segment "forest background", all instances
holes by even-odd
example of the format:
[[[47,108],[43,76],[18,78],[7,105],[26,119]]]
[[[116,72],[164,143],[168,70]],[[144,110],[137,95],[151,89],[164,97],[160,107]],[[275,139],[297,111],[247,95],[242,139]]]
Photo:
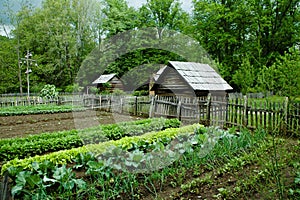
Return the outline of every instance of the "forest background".
[[[26,89],[26,66],[20,63],[20,59],[26,55],[28,49],[33,55],[33,59],[37,61],[38,66],[31,66],[32,70],[30,76],[31,92],[38,92],[47,84],[53,84],[61,91],[68,92],[75,87],[74,82],[81,65],[93,49],[100,47],[103,41],[117,34],[131,30],[137,30],[153,26],[157,31],[157,40],[169,36],[161,34],[167,30],[171,30],[191,37],[203,47],[217,64],[218,71],[227,82],[234,87],[235,91],[244,93],[257,92],[272,92],[277,95],[294,96],[299,96],[300,84],[300,0],[194,0],[190,13],[183,9],[181,3],[177,0],[148,0],[140,7],[132,7],[124,0],[43,0],[40,6],[36,7],[33,1],[24,0],[18,1],[3,0],[1,12],[0,24],[4,29],[8,23],[13,30],[0,38],[0,94],[7,93],[23,93]],[[165,64],[170,60],[185,60],[179,55],[159,49],[145,49],[136,50],[125,55],[121,55],[106,68],[106,73],[117,73],[120,77],[135,67],[153,63],[158,64]],[[20,9],[14,10],[16,2]]]

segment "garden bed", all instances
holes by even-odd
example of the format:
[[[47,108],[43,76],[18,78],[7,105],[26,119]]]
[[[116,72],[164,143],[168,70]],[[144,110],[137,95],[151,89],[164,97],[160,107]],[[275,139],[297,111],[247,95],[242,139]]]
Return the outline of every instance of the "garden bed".
[[[0,116],[0,138],[22,137],[31,134],[37,134],[47,132],[51,132],[67,130],[71,130],[76,128],[75,126],[74,117],[72,112],[67,112],[65,113],[43,114],[26,115],[10,116]],[[80,126],[85,128],[95,126],[101,124],[109,124],[117,122],[132,120],[140,119],[140,117],[136,117],[125,115],[121,115],[103,112],[97,111],[95,117],[95,111],[87,110],[85,111],[76,113],[82,116],[80,120],[81,125]]]

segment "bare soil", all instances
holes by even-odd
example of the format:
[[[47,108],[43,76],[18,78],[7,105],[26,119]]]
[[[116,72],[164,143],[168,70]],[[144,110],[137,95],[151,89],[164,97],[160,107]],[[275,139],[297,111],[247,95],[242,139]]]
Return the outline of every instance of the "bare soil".
[[[41,133],[67,130],[87,128],[101,124],[107,124],[125,121],[136,120],[140,118],[131,116],[97,111],[88,110],[82,112],[75,112],[48,114],[25,115],[19,116],[12,116],[0,117],[0,139],[3,138],[22,137],[31,134],[37,134]]]

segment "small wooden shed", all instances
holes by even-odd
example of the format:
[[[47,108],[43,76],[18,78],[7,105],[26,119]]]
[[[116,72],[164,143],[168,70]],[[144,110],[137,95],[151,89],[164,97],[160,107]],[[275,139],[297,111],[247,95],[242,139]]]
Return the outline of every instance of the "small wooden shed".
[[[150,93],[155,95],[164,96],[180,96],[206,96],[210,93],[223,95],[232,90],[233,89],[214,69],[207,64],[204,64],[192,62],[180,62],[170,61],[166,66],[162,68],[155,74],[154,79],[154,84],[151,89]]]
[[[117,74],[106,74],[102,75],[94,81],[91,83],[94,85],[101,91],[103,91],[109,89],[111,93],[114,89],[118,89],[123,90],[123,84],[121,80],[115,75]]]

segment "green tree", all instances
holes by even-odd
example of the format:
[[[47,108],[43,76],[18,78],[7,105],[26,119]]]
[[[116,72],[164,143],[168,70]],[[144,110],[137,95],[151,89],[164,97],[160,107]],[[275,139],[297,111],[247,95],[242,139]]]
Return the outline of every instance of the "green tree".
[[[272,91],[277,94],[291,97],[294,96],[299,96],[300,86],[300,49],[292,48],[282,56],[279,57],[274,64],[270,67],[266,67],[262,68],[258,78],[259,87],[266,91]]]
[[[9,26],[13,29],[12,34],[9,34],[6,30],[6,36],[12,39],[11,41],[11,45],[15,48],[14,52],[17,56],[10,55],[15,58],[16,58],[15,63],[11,63],[11,73],[13,73],[17,72],[17,76],[19,80],[19,90],[22,95],[23,91],[23,82],[22,84],[23,76],[23,70],[21,65],[19,61],[22,56],[22,50],[21,43],[22,43],[20,35],[23,31],[21,26],[20,28],[21,21],[28,18],[32,13],[33,11],[33,6],[31,2],[27,0],[16,1],[12,1],[7,0],[3,1],[3,8],[2,12],[5,17],[6,15],[6,25],[8,22]],[[19,67],[15,69],[13,66],[17,66]],[[11,51],[10,47],[7,50]],[[4,48],[3,51],[6,51]],[[20,8],[19,10],[16,8]]]
[[[105,16],[105,18],[103,22],[104,29],[107,37],[110,37],[122,32],[136,28],[138,12],[132,7],[129,7],[126,1],[124,0],[105,0],[104,3],[104,7],[103,12]]]
[[[16,91],[18,91],[18,78],[15,77],[18,77],[18,61],[15,49],[14,48],[14,42],[12,39],[2,36],[0,36],[0,86],[0,94],[5,93],[12,93]]]
[[[165,1],[157,0],[147,0],[146,4],[141,7],[139,11],[140,11],[139,24],[140,27],[155,27],[157,30],[158,39],[162,39],[165,30],[181,31],[185,28],[183,28],[187,23],[189,19],[189,17],[187,13],[183,11],[180,4],[178,0],[163,0]]]
[[[195,37],[212,56],[216,60],[221,64],[223,77],[238,89],[245,91],[249,90],[241,85],[242,76],[246,80],[251,80],[256,77],[263,66],[270,67],[276,60],[276,59],[291,47],[297,44],[299,40],[299,8],[299,0],[243,0],[239,1],[229,0],[194,0],[193,27],[193,33]],[[245,62],[243,57],[249,59],[249,66],[253,68],[250,73],[245,73],[241,74],[245,69]],[[255,87],[251,83],[248,87]],[[244,77],[248,74],[250,77]]]
[[[21,21],[20,26],[16,31],[19,35],[23,49],[29,49],[34,52],[40,65],[34,69],[33,77],[37,84],[40,82],[46,82],[61,87],[69,85],[73,82],[80,66],[86,55],[96,46],[91,27],[89,25],[93,18],[91,13],[95,13],[93,5],[97,4],[97,1],[91,0],[88,2],[81,0],[71,0],[63,1],[45,0],[43,3],[41,8],[37,9],[27,18]]]

